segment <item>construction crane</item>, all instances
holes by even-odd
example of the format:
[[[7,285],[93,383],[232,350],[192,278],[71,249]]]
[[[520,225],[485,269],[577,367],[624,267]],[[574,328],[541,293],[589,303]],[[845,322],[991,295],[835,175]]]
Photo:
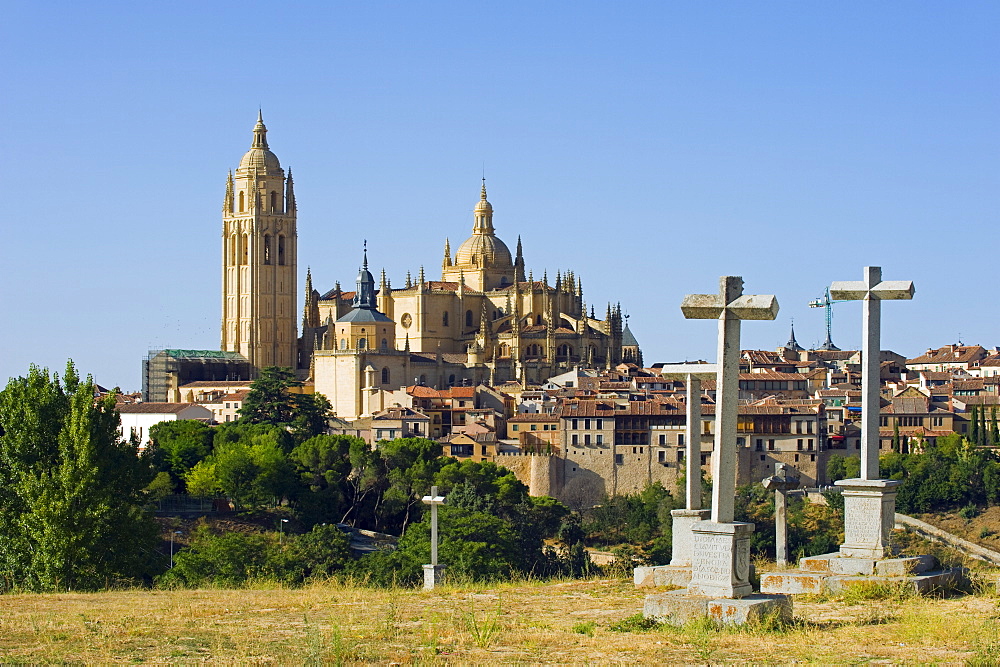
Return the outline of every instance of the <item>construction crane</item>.
[[[832,339],[832,308],[833,304],[847,302],[843,300],[832,300],[830,294],[829,288],[827,288],[823,297],[809,302],[809,307],[816,308],[825,308],[826,334],[826,342],[817,349],[822,350],[829,350],[836,351],[840,349],[833,344]]]

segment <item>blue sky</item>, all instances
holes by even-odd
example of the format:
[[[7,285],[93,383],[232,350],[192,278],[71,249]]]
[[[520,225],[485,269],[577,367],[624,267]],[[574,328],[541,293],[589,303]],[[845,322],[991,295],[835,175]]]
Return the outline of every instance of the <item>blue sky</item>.
[[[0,378],[23,374],[31,362],[60,369],[69,357],[104,385],[139,388],[141,356],[152,347],[219,347],[220,213],[226,175],[248,148],[258,107],[262,107],[272,149],[294,172],[299,205],[300,283],[309,265],[320,289],[353,282],[365,237],[371,262],[397,285],[422,265],[437,278],[445,237],[455,246],[468,236],[484,164],[498,235],[513,247],[519,234],[534,276],[572,268],[583,281],[585,299],[603,313],[608,301],[620,301],[649,363],[715,357],[715,324],[683,320],[678,306],[686,292],[714,292],[721,274],[743,275],[748,292],[776,294],[782,309],[777,322],[744,325],[743,346],[772,349],[786,340],[792,317],[801,344],[819,343],[825,337],[822,312],[807,306],[833,280],[860,280],[863,265],[882,265],[886,279],[912,279],[918,289],[913,301],[883,308],[883,346],[909,356],[958,340],[992,346],[1000,343],[995,299],[1000,131],[1000,4],[965,2],[798,3],[794,2],[533,2],[45,3],[9,2],[0,31],[0,175],[8,193],[3,208]],[[860,346],[860,307],[846,303],[835,307],[834,340],[842,349]]]

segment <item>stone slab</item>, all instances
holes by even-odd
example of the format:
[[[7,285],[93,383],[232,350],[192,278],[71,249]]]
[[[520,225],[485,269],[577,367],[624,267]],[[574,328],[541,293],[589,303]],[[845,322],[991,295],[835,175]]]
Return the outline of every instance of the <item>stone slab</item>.
[[[685,590],[648,595],[644,604],[644,617],[651,618],[674,625],[682,625],[687,622],[702,618],[709,618],[718,623],[726,625],[740,625],[760,620],[771,614],[777,614],[786,620],[790,620],[792,615],[792,599],[785,595],[766,595],[754,594],[739,599],[717,598],[690,594]]]
[[[842,576],[836,575],[827,577],[824,583],[828,591],[832,593],[840,593],[855,585],[880,584],[899,584],[912,588],[914,593],[929,593],[936,590],[946,590],[959,584],[965,575],[965,568],[951,568],[951,569],[927,572],[923,574],[908,576]]]
[[[670,586],[675,586],[685,588],[689,585],[691,578],[691,567],[668,565],[642,566],[634,568],[634,583],[636,588],[646,588]]]
[[[904,557],[880,560],[875,565],[875,574],[882,576],[908,576],[922,573],[933,570],[937,567],[937,560],[934,556],[928,555],[920,555],[922,556]]]
[[[824,590],[824,580],[830,575],[825,573],[794,571],[765,572],[760,575],[760,592],[764,594],[782,594],[786,595],[805,594],[820,595]]]

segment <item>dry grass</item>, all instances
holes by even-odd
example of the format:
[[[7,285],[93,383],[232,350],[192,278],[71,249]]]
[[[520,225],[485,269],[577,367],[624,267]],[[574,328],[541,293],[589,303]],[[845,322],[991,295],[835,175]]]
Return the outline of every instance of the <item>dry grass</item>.
[[[488,587],[449,587],[428,593],[410,590],[382,591],[330,584],[294,589],[159,591],[125,591],[94,594],[0,595],[0,658],[5,662],[127,662],[354,663],[367,662],[413,664],[557,663],[561,664],[779,662],[855,663],[872,661],[996,663],[1000,658],[1000,631],[997,598],[986,595],[942,600],[916,598],[846,604],[841,601],[796,601],[796,623],[783,629],[720,630],[705,624],[620,633],[609,628],[640,612],[646,591],[635,590],[629,582],[598,580],[555,583],[521,583]]]

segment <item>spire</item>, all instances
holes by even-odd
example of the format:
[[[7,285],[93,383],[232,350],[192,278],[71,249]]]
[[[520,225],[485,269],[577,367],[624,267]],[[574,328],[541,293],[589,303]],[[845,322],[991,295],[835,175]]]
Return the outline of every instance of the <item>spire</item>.
[[[443,267],[446,268],[452,265],[450,244],[450,240],[446,237],[444,252]],[[442,280],[444,277],[442,275]]]
[[[408,269],[406,276],[405,289],[409,289],[413,286],[411,274],[409,270]]]
[[[385,269],[383,268],[381,269],[380,286],[380,291],[386,290],[387,286],[387,282]]]
[[[542,278],[543,285],[548,285],[547,273],[547,269],[544,269],[543,272],[543,280]]]
[[[489,340],[489,325],[487,305],[487,300],[483,298],[482,304],[480,326],[480,333],[483,337],[485,342]]]
[[[266,138],[267,129],[262,120],[262,113],[260,109],[259,110],[257,122],[254,128],[253,133],[254,136],[251,148],[256,148],[269,149]]]
[[[305,284],[305,297],[303,309],[302,325],[303,331],[308,327],[318,327],[320,324],[320,319],[318,305],[318,292],[314,290],[311,274],[311,268],[307,267],[307,274]]]
[[[292,171],[290,165],[287,170],[286,189],[285,196],[286,212],[291,213],[296,212],[297,208],[293,187]]]
[[[419,272],[418,281],[422,288],[425,281],[424,267],[421,265]]]
[[[365,242],[363,263],[359,271],[357,279],[357,289],[352,306],[357,309],[373,310],[377,310],[377,305],[375,299],[377,292],[375,286],[374,279],[368,269],[366,241]]]
[[[232,213],[234,208],[234,183],[232,171],[229,170],[227,178],[226,191],[224,199],[223,212],[226,213]]]
[[[791,331],[789,340],[784,347],[796,351],[802,351],[803,349],[797,342],[795,337],[794,326],[794,320],[792,320],[791,325]]]
[[[487,201],[487,194],[485,182],[485,176],[482,177],[481,197],[481,201]]]
[[[523,282],[525,279],[524,266],[524,262],[522,250],[522,245],[520,235],[518,237],[516,253],[516,258],[514,263],[515,271],[515,282]]]

